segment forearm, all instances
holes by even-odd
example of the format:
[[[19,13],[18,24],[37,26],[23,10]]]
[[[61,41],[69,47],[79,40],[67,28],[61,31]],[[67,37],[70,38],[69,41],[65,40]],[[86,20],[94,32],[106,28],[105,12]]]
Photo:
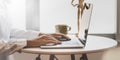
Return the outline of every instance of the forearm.
[[[3,43],[5,44],[3,49],[2,50],[1,52],[0,50],[1,53],[0,54],[4,54],[9,55],[23,48],[27,45],[27,43],[26,39],[12,39]],[[4,39],[3,41],[5,41]]]

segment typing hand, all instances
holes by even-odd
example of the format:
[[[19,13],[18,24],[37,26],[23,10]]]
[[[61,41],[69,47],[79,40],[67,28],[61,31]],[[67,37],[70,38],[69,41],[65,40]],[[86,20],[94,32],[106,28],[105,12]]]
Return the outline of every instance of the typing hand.
[[[32,47],[44,45],[51,43],[56,44],[54,45],[58,44],[62,43],[61,42],[52,36],[50,35],[40,35],[42,36],[38,36],[37,38],[30,40],[28,40],[27,45],[28,47]]]
[[[71,40],[69,37],[63,34],[57,33],[52,33],[54,34],[49,34],[60,41],[64,41],[62,40],[66,41],[64,40],[68,41],[66,40]]]

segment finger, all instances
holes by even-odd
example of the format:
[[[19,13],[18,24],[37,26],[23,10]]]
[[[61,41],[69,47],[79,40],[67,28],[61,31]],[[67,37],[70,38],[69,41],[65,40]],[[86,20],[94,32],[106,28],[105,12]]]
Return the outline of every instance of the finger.
[[[64,38],[68,40],[71,40],[69,37],[63,34],[59,33],[60,34],[56,33],[58,34],[51,34],[53,37],[59,40],[59,39]]]
[[[52,40],[57,42],[58,44],[62,42],[57,39],[53,37],[53,39]]]
[[[55,34],[51,34],[53,37],[59,40],[61,37],[62,39],[62,34],[58,33],[60,34],[57,33]]]
[[[62,38],[64,38],[68,40],[71,40],[71,38],[65,35],[62,35]]]
[[[51,34],[53,37],[58,39],[62,37],[61,36],[60,34]]]
[[[55,40],[47,40],[47,44],[48,43],[60,44],[62,42]]]
[[[61,41],[57,40],[55,40],[53,41],[57,44],[61,44]]]
[[[63,34],[57,34],[62,37],[59,38],[64,38],[68,40],[71,40],[69,37]]]
[[[40,36],[41,39],[45,39],[49,40],[52,39],[52,36],[48,35],[44,35]]]

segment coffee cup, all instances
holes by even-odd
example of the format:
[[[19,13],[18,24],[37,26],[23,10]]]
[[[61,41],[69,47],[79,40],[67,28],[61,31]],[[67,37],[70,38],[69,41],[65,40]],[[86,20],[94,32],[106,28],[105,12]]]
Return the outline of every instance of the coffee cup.
[[[71,27],[67,25],[63,24],[60,24],[55,26],[56,32],[57,33],[61,33],[66,35],[67,34],[69,33],[67,32],[71,30]]]

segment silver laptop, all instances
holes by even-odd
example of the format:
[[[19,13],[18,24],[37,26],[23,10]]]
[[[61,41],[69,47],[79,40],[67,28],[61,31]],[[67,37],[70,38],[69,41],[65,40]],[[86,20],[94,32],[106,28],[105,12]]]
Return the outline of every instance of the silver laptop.
[[[88,4],[88,7],[83,9],[85,10],[84,11],[82,17],[80,21],[81,21],[80,24],[80,28],[79,37],[77,37],[74,35],[67,35],[72,39],[69,41],[62,41],[62,43],[57,45],[49,45],[41,46],[42,49],[56,49],[61,48],[59,49],[64,48],[83,48],[85,46],[87,39],[89,26],[90,24],[91,15],[93,6],[92,4]]]

